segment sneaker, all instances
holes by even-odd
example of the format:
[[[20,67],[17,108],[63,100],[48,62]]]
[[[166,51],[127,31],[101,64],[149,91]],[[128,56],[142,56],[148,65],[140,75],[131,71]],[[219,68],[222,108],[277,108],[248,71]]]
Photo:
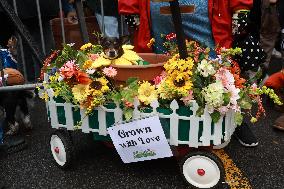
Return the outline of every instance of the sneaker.
[[[24,138],[22,137],[10,136],[8,136],[4,138],[4,145],[3,143],[6,153],[8,153],[8,154],[20,151],[26,148],[27,146],[27,144]]]
[[[276,119],[273,126],[274,128],[279,130],[284,131],[284,114],[281,115],[281,116]]]
[[[19,130],[19,126],[18,122],[14,121],[16,122],[14,124],[8,123],[9,130],[4,134],[8,135],[13,135],[17,134]]]
[[[272,56],[279,59],[283,57],[282,56],[281,52],[278,51],[274,48],[272,52]]]
[[[246,123],[241,124],[243,125],[237,127],[234,133],[234,135],[243,146],[248,147],[254,147],[258,145],[258,142],[255,136],[249,127]]]

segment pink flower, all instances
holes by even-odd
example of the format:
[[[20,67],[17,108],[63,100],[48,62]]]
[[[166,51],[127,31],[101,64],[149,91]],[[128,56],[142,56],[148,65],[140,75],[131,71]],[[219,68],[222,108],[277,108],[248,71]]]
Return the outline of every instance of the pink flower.
[[[91,60],[94,61],[98,58],[99,58],[99,55],[97,54],[90,54],[88,55]]]
[[[187,107],[188,106],[193,98],[193,91],[192,90],[190,91],[189,92],[188,96],[181,98],[181,99],[184,103]]]
[[[228,112],[229,108],[226,106],[222,106],[217,110],[223,115],[224,115]]]
[[[216,79],[216,80],[220,80],[225,88],[229,88],[230,85],[234,85],[234,80],[235,82],[233,74],[227,69],[223,67],[221,67],[217,72],[215,75]]]
[[[103,72],[106,76],[110,77],[114,77],[118,74],[117,73],[116,69],[115,69],[111,67],[107,67],[109,68],[105,67],[103,70]]]
[[[255,83],[251,85],[251,88],[253,92],[256,92],[257,88],[257,85]]]
[[[78,68],[75,64],[75,60],[71,60],[73,61],[69,61],[64,64],[59,70],[61,75],[65,78],[70,78],[77,72]]]
[[[166,72],[164,70],[161,74],[153,79],[154,83],[155,86],[159,85],[161,82],[166,76]]]

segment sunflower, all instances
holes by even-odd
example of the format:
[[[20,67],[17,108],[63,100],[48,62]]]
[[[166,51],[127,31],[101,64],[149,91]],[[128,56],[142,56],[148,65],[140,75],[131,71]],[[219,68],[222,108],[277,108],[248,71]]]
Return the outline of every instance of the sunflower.
[[[179,71],[175,71],[170,75],[168,75],[158,88],[158,91],[162,99],[171,99],[178,96],[179,97],[183,97],[187,96],[189,92],[192,88],[193,84],[191,80],[190,74],[189,74],[186,72],[179,73]]]
[[[138,99],[146,105],[148,105],[153,101],[156,99],[157,99],[157,90],[156,92],[155,87],[148,82],[146,81],[144,81],[140,86],[138,90]]]
[[[92,90],[93,95],[97,96],[101,96],[102,95],[110,90],[108,86],[107,87],[108,81],[106,78],[102,77],[100,78],[98,78],[93,81],[90,85],[90,90]]]

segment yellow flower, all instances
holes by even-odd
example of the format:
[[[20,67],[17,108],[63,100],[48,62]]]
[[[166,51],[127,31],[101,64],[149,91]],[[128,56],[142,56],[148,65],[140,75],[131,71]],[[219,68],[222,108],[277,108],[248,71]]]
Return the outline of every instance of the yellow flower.
[[[184,73],[179,73],[177,70],[170,75],[168,75],[165,79],[158,87],[158,92],[160,96],[160,98],[165,99],[171,99],[177,97],[183,97],[187,96],[193,85],[190,76],[186,72]]]
[[[124,45],[122,46],[123,50],[133,50],[134,48],[134,46],[132,45]]]
[[[75,85],[72,89],[72,92],[74,96],[75,100],[76,100],[80,103],[84,102],[87,98],[90,93],[89,89],[89,85],[79,84]]]
[[[103,66],[107,66],[111,64],[112,62],[112,60],[102,57],[104,56],[102,55],[92,63],[91,68],[95,68],[93,69],[98,68]]]
[[[45,100],[46,103],[49,99],[48,93],[46,91],[44,92],[40,95],[41,100],[42,99]]]
[[[258,120],[254,117],[252,117],[250,121],[252,123],[256,123],[257,121]]]
[[[82,51],[87,49],[88,48],[92,47],[92,44],[90,43],[86,43],[88,44],[83,44],[85,45],[81,46],[80,50],[82,50]]]
[[[91,67],[93,63],[93,61],[91,60],[86,60],[83,65],[83,69],[87,70],[87,69],[91,68]]]
[[[153,101],[156,99],[157,99],[157,93],[154,86],[149,83],[150,82],[144,81],[140,86],[138,90],[138,99],[146,105],[148,105]]]
[[[149,42],[148,44],[147,42],[147,47],[150,48],[151,48],[151,46],[155,43],[155,39],[153,38],[151,38]]]

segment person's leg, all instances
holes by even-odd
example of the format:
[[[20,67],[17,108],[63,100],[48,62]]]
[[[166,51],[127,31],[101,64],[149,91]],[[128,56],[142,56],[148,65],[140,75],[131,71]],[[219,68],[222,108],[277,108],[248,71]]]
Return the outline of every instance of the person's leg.
[[[267,55],[265,62],[263,66],[266,72],[268,69],[273,49],[274,49],[277,38],[279,36],[280,26],[278,18],[278,13],[277,8],[275,4],[271,4],[269,0],[263,0],[261,7],[262,5],[261,12],[262,10],[261,19],[260,38],[260,42],[261,46],[264,50]]]
[[[95,14],[100,28],[103,33],[102,28],[102,27],[104,23],[105,30],[105,35],[108,37],[119,37],[118,26],[118,21],[116,17],[110,16],[104,16],[104,22],[103,24],[102,21],[102,15],[95,13],[97,14]]]
[[[262,33],[261,32],[260,37],[261,46],[267,55],[267,56],[264,63],[263,64],[264,68],[267,70],[269,68],[269,64],[271,59],[272,53],[275,46],[276,41],[279,34],[277,33]]]

